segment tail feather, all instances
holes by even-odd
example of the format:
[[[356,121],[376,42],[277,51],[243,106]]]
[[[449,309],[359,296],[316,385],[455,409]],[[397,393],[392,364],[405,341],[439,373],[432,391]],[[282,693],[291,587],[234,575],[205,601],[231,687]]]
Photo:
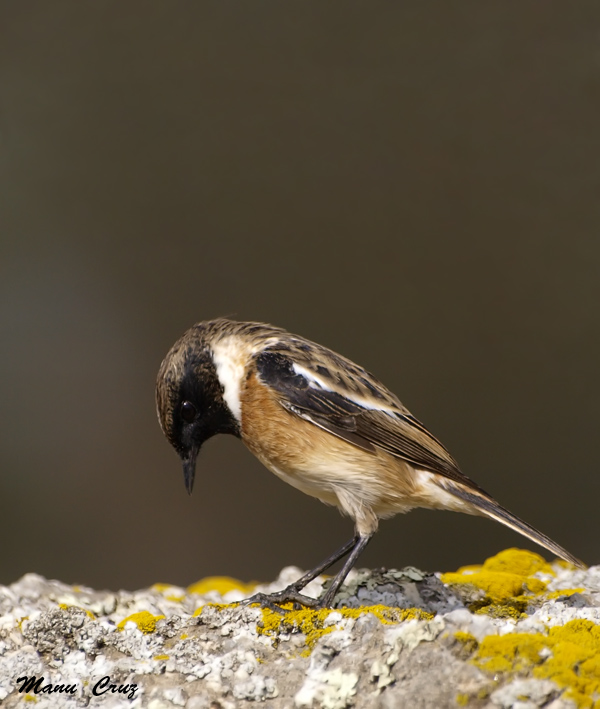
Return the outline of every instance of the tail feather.
[[[588,568],[585,564],[547,536],[519,518],[498,503],[486,493],[472,490],[454,482],[450,484],[445,479],[443,488],[460,499],[471,504],[484,515],[503,524],[533,541],[575,566],[583,569]]]

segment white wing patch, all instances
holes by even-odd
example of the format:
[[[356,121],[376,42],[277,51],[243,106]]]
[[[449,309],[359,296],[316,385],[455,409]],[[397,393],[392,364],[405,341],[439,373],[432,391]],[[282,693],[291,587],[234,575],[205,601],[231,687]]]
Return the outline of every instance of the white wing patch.
[[[358,396],[348,390],[339,388],[335,389],[327,384],[313,372],[294,362],[293,367],[294,372],[303,377],[309,382],[309,386],[314,389],[320,388],[325,391],[335,392],[343,396],[350,401],[363,408],[369,410],[381,411],[392,415],[398,413],[397,409],[389,406],[383,405],[379,401]]]
[[[397,414],[398,410],[389,406],[382,405],[382,404],[373,400],[369,401],[369,400],[363,398],[345,394],[346,398],[350,400],[363,408],[370,410],[380,411],[384,413],[393,414]]]
[[[319,388],[326,391],[333,391],[333,389],[324,383],[323,380],[318,377],[311,371],[294,362],[293,364],[293,368],[296,373],[297,374],[307,379],[311,388]]]

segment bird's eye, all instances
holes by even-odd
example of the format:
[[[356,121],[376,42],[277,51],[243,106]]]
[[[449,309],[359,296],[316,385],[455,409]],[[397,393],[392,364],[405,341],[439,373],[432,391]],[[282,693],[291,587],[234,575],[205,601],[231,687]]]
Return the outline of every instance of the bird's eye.
[[[195,419],[197,415],[197,411],[196,407],[192,403],[188,401],[184,401],[181,405],[180,412],[181,416],[184,421],[188,423],[192,423]]]

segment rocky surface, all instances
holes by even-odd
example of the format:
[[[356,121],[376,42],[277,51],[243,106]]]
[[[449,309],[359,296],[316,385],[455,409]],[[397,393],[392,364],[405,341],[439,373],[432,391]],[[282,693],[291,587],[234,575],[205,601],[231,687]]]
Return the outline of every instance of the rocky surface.
[[[326,709],[471,706],[476,707],[561,708],[600,706],[600,566],[582,572],[559,562],[551,566],[532,552],[507,550],[477,567],[468,567],[451,574],[426,574],[413,568],[354,572],[336,599],[336,610],[288,609],[286,613],[238,603],[255,589],[230,579],[211,578],[186,589],[161,584],[141,591],[110,593],[69,586],[30,573],[9,587],[0,587],[0,704],[8,709],[19,706],[53,707],[128,707],[210,709],[248,707],[257,702],[274,709],[322,707]],[[255,588],[266,592],[281,589],[301,572],[287,567],[273,584]],[[321,593],[323,578],[308,587],[309,596]]]

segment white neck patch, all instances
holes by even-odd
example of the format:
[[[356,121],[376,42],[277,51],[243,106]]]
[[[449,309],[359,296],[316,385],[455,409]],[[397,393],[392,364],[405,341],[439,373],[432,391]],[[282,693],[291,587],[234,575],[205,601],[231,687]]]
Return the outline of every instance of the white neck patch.
[[[246,365],[248,358],[248,348],[240,343],[236,337],[227,337],[217,342],[212,345],[213,359],[219,381],[224,390],[223,395],[224,400],[234,417],[241,423],[241,409],[240,392],[241,384],[245,375]]]

